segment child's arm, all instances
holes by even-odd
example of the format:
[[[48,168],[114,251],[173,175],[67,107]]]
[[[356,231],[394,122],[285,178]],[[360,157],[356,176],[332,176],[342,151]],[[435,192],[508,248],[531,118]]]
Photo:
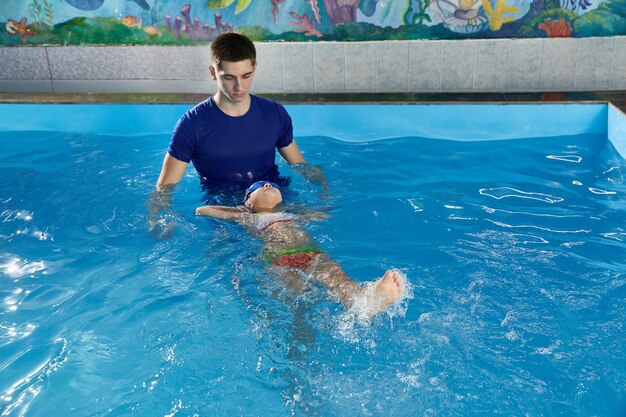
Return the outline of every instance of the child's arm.
[[[234,207],[220,206],[203,206],[197,208],[195,212],[196,215],[203,215],[215,218],[229,220],[233,220],[242,223],[246,221],[249,218],[250,214],[245,207],[241,206]]]
[[[332,216],[329,214],[324,212],[318,211],[305,211],[307,212],[302,212],[298,213],[299,216],[301,220],[308,221],[318,221],[330,218]]]

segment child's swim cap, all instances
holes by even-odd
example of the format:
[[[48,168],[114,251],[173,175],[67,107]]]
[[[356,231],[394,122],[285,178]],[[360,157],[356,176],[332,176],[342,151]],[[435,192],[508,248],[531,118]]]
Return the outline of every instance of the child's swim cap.
[[[244,199],[244,203],[247,201],[250,195],[251,194],[258,189],[263,187],[264,185],[269,183],[272,187],[277,189],[280,190],[280,187],[276,184],[272,182],[268,181],[257,181],[247,188]]]

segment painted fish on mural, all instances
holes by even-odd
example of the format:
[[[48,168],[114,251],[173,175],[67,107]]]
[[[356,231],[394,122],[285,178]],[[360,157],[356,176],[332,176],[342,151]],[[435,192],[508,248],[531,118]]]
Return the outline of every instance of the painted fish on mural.
[[[7,32],[13,35],[21,35],[21,40],[24,44],[26,41],[28,36],[34,36],[36,33],[27,27],[27,19],[25,17],[18,22],[12,19],[8,19],[8,20],[5,26]]]
[[[141,28],[142,26],[142,21],[138,20],[136,16],[126,16],[122,19],[121,20],[122,24],[130,28],[135,27]]]
[[[78,9],[88,11],[96,10],[102,6],[105,0],[63,0],[68,4]],[[125,0],[127,1],[131,1],[137,4],[145,10],[150,10],[150,7],[146,0]]]

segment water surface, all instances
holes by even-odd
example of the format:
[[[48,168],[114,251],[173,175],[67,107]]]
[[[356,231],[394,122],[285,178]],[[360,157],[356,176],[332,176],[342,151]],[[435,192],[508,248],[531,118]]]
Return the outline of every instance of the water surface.
[[[624,331],[626,298],[624,163],[604,137],[591,135],[488,142],[459,142],[408,137],[351,144],[323,136],[298,139],[308,161],[322,166],[331,186],[325,193],[282,163],[279,169],[293,180],[285,196],[289,205],[329,212],[330,219],[305,225],[322,245],[358,282],[375,278],[391,267],[403,271],[411,285],[413,298],[369,323],[356,321],[315,284],[304,294],[294,294],[267,272],[257,257],[260,243],[235,224],[193,216],[193,210],[206,199],[191,168],[177,188],[171,213],[161,213],[159,220],[174,233],[162,239],[148,234],[146,203],[156,181],[168,139],[166,135],[119,137],[48,132],[3,132],[0,137],[0,409],[4,415],[78,415],[345,416],[623,415],[626,408]],[[222,201],[234,201],[240,196],[222,196]]]

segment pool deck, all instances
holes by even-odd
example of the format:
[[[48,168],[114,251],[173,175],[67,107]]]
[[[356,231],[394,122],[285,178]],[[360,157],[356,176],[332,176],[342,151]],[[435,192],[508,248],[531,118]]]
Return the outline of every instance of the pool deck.
[[[501,103],[505,104],[524,103],[605,103],[609,102],[626,113],[626,91],[595,91],[593,92],[556,92],[534,93],[362,93],[288,94],[258,94],[264,97],[270,98],[285,104],[293,104],[304,103],[308,104],[365,103],[405,103],[409,104],[462,103]],[[154,104],[194,104],[207,98],[211,94],[177,94],[117,93],[113,94],[101,93],[0,93],[0,103],[131,103]]]

